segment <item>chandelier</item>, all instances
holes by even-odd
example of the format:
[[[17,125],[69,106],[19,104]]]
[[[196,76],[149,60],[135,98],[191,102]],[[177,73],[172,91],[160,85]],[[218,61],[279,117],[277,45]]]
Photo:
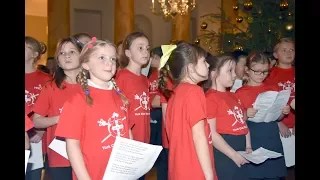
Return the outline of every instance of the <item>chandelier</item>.
[[[189,0],[158,0],[159,3],[161,8],[160,12],[157,12],[156,7],[155,9],[155,4],[154,0],[152,0],[152,5],[151,9],[153,14],[158,15],[162,15],[164,18],[166,20],[171,19],[169,18],[175,19],[176,15],[187,15],[189,12],[189,10],[192,11],[195,9],[196,5],[195,0],[192,0],[192,2],[189,2]]]

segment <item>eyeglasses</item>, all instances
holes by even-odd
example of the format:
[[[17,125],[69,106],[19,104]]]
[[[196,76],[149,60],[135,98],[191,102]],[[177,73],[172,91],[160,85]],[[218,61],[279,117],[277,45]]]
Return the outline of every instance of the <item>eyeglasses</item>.
[[[265,71],[257,71],[250,68],[250,70],[254,72],[255,75],[263,75],[261,74],[265,75],[268,75],[270,71],[269,70]]]

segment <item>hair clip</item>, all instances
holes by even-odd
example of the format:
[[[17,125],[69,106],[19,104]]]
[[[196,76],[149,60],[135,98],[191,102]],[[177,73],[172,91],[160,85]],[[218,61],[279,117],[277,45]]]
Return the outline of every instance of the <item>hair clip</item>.
[[[85,91],[86,96],[87,95],[91,94],[90,93],[89,90]]]
[[[96,37],[92,37],[91,41],[88,45],[88,48],[92,48],[93,46],[93,44],[91,44],[97,41],[97,38]]]

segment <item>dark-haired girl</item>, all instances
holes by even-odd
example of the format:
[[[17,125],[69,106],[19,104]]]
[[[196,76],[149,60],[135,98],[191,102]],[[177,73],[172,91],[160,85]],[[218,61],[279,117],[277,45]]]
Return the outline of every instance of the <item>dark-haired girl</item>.
[[[36,66],[41,57],[41,55],[45,53],[47,48],[45,44],[40,42],[34,38],[26,35],[25,40],[25,112],[29,117],[32,116],[32,108],[36,101],[45,83],[51,79],[51,76],[39,70],[37,70]],[[29,133],[31,145],[34,148],[39,148],[38,150],[34,149],[32,153],[39,153],[46,154],[45,142],[45,129],[34,129],[34,128],[27,132]],[[30,166],[29,166],[26,173],[26,180],[41,180],[41,174],[42,168],[34,169]],[[35,147],[36,143],[42,143],[42,149],[38,146]]]
[[[76,92],[79,92],[81,86],[77,83],[76,78],[80,70],[79,56],[82,47],[74,40],[74,36],[70,38],[63,39],[58,43],[55,56],[56,64],[54,77],[52,81],[47,83],[39,96],[39,98],[33,109],[35,113],[33,120],[35,127],[42,128],[47,128],[47,141],[46,148],[50,144],[55,137],[55,132],[60,115],[63,109],[63,105],[68,98]],[[69,160],[65,159],[65,158],[54,151],[48,148],[47,151],[48,151],[49,171],[52,180],[72,180],[72,171]]]
[[[212,140],[214,148],[214,158],[217,175],[219,180],[247,180],[246,166],[245,164],[249,162],[241,156],[237,151],[247,151],[248,153],[252,152],[251,147],[250,134],[247,126],[245,122],[247,118],[242,103],[234,94],[227,90],[227,88],[231,87],[236,79],[235,68],[236,64],[232,56],[219,56],[206,59],[209,64],[209,78],[203,85],[206,97],[208,118],[212,135]]]
[[[205,59],[206,55],[206,51],[195,44],[190,44],[180,41],[178,45],[169,45],[168,48],[162,47],[163,54],[160,64],[160,68],[165,68],[170,72],[166,74],[173,80],[175,88],[172,93],[169,93],[169,98],[166,111],[165,125],[168,136],[170,153],[169,155],[168,180],[210,180],[217,179],[214,174],[213,157],[209,126],[207,120],[207,111],[204,92],[197,84],[202,81],[208,79],[208,64]],[[167,78],[161,75],[160,82],[166,84]],[[165,85],[160,88],[167,88]],[[169,58],[164,58],[170,56]]]

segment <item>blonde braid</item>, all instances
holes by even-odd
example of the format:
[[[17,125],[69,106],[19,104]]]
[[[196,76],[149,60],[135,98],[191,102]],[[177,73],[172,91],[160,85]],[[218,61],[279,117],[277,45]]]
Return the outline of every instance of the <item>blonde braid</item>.
[[[111,80],[111,82],[112,82],[114,86],[114,90],[119,94],[124,104],[127,105],[129,104],[129,102],[125,95],[121,92],[118,86],[117,86],[115,81],[113,77]]]
[[[78,81],[82,87],[83,91],[84,90],[86,97],[86,103],[90,105],[92,105],[93,101],[92,97],[90,95],[90,91],[89,91],[87,78],[88,74],[88,70],[86,70],[83,68],[82,67],[78,76]]]

